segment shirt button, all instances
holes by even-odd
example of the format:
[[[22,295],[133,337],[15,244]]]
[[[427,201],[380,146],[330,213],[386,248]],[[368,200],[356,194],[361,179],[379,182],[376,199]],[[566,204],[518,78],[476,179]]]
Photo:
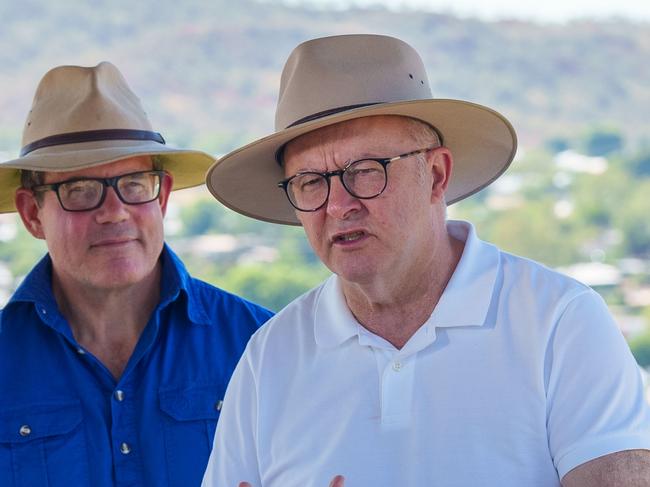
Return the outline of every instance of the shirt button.
[[[223,402],[224,401],[220,400],[216,403],[215,404],[215,409],[218,411],[222,410]]]
[[[87,352],[81,348],[78,348],[77,351],[78,354],[83,355]]]
[[[47,310],[44,308],[42,308],[41,311],[43,315],[46,315],[47,314]]]
[[[117,390],[114,392],[114,396],[117,401],[121,402],[124,400],[125,396],[124,392],[121,390]]]
[[[125,455],[129,454],[131,451],[130,447],[127,443],[123,442],[122,444],[121,442],[120,449],[121,453]]]
[[[19,434],[24,437],[26,437],[30,435],[32,431],[31,432],[31,427],[28,425],[22,425],[19,430]]]
[[[399,372],[402,368],[402,363],[399,361],[395,361],[392,366],[393,370],[397,372]]]

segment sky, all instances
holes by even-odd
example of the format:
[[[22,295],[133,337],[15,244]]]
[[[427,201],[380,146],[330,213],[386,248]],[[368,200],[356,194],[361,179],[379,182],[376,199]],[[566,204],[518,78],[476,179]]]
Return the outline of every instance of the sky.
[[[546,22],[565,22],[580,18],[603,19],[614,17],[618,17],[645,22],[650,22],[650,0],[550,0],[538,1],[516,0],[283,0],[287,3],[304,3],[343,8],[352,5],[365,6],[375,4],[381,4],[393,9],[411,8],[443,13],[451,13],[462,16],[473,16],[488,20],[494,20],[506,18],[513,18]]]

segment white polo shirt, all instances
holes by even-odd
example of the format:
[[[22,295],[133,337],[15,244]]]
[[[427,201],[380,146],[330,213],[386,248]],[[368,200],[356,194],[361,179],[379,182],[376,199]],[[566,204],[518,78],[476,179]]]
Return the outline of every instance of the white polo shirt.
[[[586,286],[534,262],[502,252],[477,238],[471,225],[464,222],[448,222],[449,233],[466,243],[460,262],[430,318],[400,350],[362,327],[347,308],[336,276],[292,302],[253,336],[229,384],[203,486],[231,487],[246,479],[255,487],[326,487],[335,474],[346,476],[346,487],[443,486],[559,486],[561,477],[576,466],[600,456],[625,449],[650,449],[650,413],[644,399],[640,374],[630,351],[601,298]]]

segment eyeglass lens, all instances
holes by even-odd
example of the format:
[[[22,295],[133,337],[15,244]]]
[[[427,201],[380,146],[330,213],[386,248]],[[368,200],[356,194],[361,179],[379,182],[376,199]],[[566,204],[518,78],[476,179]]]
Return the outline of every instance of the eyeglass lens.
[[[58,187],[58,195],[62,205],[66,209],[72,211],[81,211],[97,207],[103,199],[107,187],[103,179],[80,179],[75,181],[63,182]],[[160,186],[160,174],[156,172],[138,172],[117,177],[112,185],[121,201],[128,204],[142,204],[153,200],[158,197]]]
[[[384,190],[386,183],[386,172],[384,166],[377,161],[368,159],[354,162],[342,172],[341,177],[343,185],[350,194],[358,198],[372,198],[378,195]],[[293,205],[300,210],[309,211],[320,208],[327,200],[329,193],[328,177],[320,173],[308,172],[296,176],[290,180],[287,189],[287,193]]]

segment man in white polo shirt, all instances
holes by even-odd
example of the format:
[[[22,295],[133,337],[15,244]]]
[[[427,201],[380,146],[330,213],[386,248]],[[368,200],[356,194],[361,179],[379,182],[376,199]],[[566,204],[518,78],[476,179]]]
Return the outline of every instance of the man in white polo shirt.
[[[235,486],[241,481],[265,487],[344,485],[351,487],[404,486],[650,486],[650,415],[636,364],[601,298],[588,287],[529,260],[510,255],[479,239],[470,223],[446,220],[446,206],[487,186],[509,166],[516,149],[514,130],[503,116],[488,108],[463,101],[432,99],[423,64],[415,51],[404,42],[386,36],[354,35],[312,40],[295,48],[284,69],[276,120],[277,133],[228,154],[208,172],[208,187],[218,199],[238,212],[266,221],[302,225],[316,254],[335,274],[323,284],[290,304],[252,338],[230,382],[203,486]]]

